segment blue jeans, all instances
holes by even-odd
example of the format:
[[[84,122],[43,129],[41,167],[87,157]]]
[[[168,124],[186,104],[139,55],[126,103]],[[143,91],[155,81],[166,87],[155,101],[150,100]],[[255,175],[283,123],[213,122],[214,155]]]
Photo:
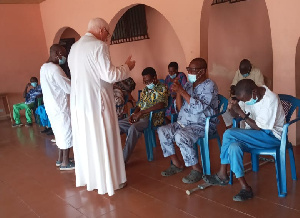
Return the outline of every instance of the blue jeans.
[[[248,152],[254,149],[263,149],[272,148],[280,146],[280,140],[276,138],[273,134],[271,130],[255,130],[249,129],[232,128],[224,132],[223,139],[223,143],[221,149],[221,154],[220,156],[221,160],[221,164],[230,164],[231,171],[235,173],[237,179],[244,176],[243,156],[244,152]]]

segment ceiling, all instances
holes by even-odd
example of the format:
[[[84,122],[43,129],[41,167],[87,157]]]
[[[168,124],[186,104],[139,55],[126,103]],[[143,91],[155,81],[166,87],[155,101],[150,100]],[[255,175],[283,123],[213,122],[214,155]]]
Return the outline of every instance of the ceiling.
[[[38,4],[46,0],[0,0],[0,4]]]

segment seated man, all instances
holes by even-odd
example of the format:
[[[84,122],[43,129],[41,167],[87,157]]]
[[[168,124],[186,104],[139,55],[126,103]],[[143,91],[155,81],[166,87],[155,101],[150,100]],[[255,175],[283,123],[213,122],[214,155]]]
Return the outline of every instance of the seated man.
[[[183,87],[187,81],[186,75],[182,72],[178,72],[178,63],[176,62],[170,62],[169,66],[168,64],[168,68],[169,76],[168,74],[165,80],[165,84],[168,88],[169,92],[171,95],[173,99],[173,103],[166,111],[166,116],[170,116],[170,115],[175,113],[174,102],[176,97],[176,93],[175,92],[171,92],[171,87],[176,79],[180,84]]]
[[[185,183],[195,183],[202,179],[202,170],[198,160],[197,152],[194,148],[194,144],[199,138],[204,136],[205,128],[205,121],[207,116],[211,116],[216,114],[218,110],[218,89],[216,85],[212,80],[208,79],[206,74],[207,64],[205,60],[201,58],[197,58],[192,60],[187,68],[188,74],[188,81],[183,88],[176,80],[171,90],[177,93],[176,100],[175,102],[177,111],[179,110],[178,118],[177,122],[158,128],[158,134],[164,157],[170,157],[172,161],[171,166],[166,170],[162,172],[162,176],[170,176],[183,170],[183,165],[176,156],[174,141],[180,149],[186,167],[192,166],[192,172],[181,180]],[[211,133],[215,133],[218,120],[219,119],[215,118],[211,119],[210,130]]]
[[[142,74],[143,78],[143,83],[147,85],[142,91],[140,99],[134,112],[130,117],[119,121],[120,133],[127,133],[127,136],[124,149],[123,150],[124,159],[125,163],[127,163],[134,149],[138,139],[145,128],[146,129],[148,127],[149,117],[149,112],[156,110],[161,109],[167,106],[168,102],[168,93],[167,89],[164,84],[161,84],[157,79],[156,71],[152,67],[148,67],[143,70]],[[153,116],[153,121],[154,125],[161,125],[164,120],[164,113],[160,112]]]
[[[23,125],[20,120],[20,110],[25,109],[25,114],[27,122],[25,125],[26,127],[32,126],[32,120],[31,116],[32,112],[31,111],[34,106],[35,100],[38,97],[42,95],[41,85],[38,85],[38,79],[35,77],[31,77],[30,81],[31,82],[27,84],[24,91],[23,96],[25,99],[25,101],[26,102],[13,105],[13,117],[15,121],[15,122],[12,126],[12,127],[16,127],[21,126]],[[30,86],[34,87],[27,92],[27,90]]]
[[[117,82],[113,85],[114,99],[115,97],[116,107],[117,105],[116,110],[118,117],[118,119],[122,119],[127,113],[123,111],[127,109],[126,105],[124,105],[125,101],[125,97],[127,94],[128,98],[128,102],[132,102],[131,103],[134,108],[133,102],[135,102],[131,94],[131,93],[135,88],[136,85],[134,81],[131,77],[128,78],[119,82]]]
[[[259,69],[254,67],[249,60],[245,59],[243,59],[240,63],[239,68],[236,72],[230,88],[230,95],[234,100],[235,98],[235,93],[234,89],[236,85],[240,80],[245,79],[250,79],[254,81],[257,86],[260,86],[265,85],[264,80],[263,74],[261,73]],[[228,127],[232,125],[232,119],[233,117],[231,116],[229,111],[227,110],[222,116],[225,123],[226,127]]]
[[[233,201],[244,201],[253,197],[253,193],[251,188],[247,183],[244,177],[243,156],[243,152],[252,149],[262,149],[276,146],[280,146],[280,141],[284,123],[285,123],[285,114],[278,96],[272,92],[265,86],[258,87],[253,80],[245,79],[238,82],[235,88],[236,96],[240,103],[233,99],[229,104],[229,109],[233,117],[240,117],[244,119],[246,123],[246,129],[233,128],[226,131],[223,136],[223,143],[221,149],[221,167],[218,173],[212,176],[205,176],[204,179],[207,183],[214,185],[228,185],[227,165],[230,164],[230,169],[234,172],[242,187],[241,191],[237,195],[233,197]]]

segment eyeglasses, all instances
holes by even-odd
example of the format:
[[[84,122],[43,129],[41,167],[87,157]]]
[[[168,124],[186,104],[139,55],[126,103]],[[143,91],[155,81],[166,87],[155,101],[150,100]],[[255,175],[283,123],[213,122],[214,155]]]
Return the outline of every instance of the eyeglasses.
[[[205,69],[198,68],[194,68],[186,67],[186,70],[189,72],[194,72],[195,73],[201,71],[199,70],[203,70]]]
[[[105,28],[104,28],[107,33],[107,37],[110,37],[111,35],[107,29]]]

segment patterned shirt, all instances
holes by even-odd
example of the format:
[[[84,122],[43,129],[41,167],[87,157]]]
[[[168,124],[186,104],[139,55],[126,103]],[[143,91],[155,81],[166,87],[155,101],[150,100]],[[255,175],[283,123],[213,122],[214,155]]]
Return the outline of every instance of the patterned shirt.
[[[170,75],[168,75],[165,80],[165,85],[167,86],[170,93],[172,97],[176,94],[175,92],[171,92],[171,87],[173,84],[173,79],[171,79]],[[178,72],[178,74],[176,78],[179,78],[178,82],[180,83],[182,87],[184,86],[187,81],[186,75],[182,72]],[[166,114],[167,116],[172,114],[175,113],[176,113],[175,110],[174,105],[175,97],[173,99],[173,104],[166,110]]]
[[[217,114],[218,110],[218,89],[215,83],[211,79],[206,79],[205,81],[199,84],[193,89],[193,83],[187,82],[183,88],[191,96],[189,105],[183,98],[183,103],[179,113],[177,121],[180,125],[184,126],[193,125],[200,125],[204,130],[205,125],[206,117],[211,116]],[[216,127],[218,123],[218,118],[213,118],[210,122],[210,132],[212,133],[216,131]],[[176,105],[176,100],[175,103]]]
[[[168,91],[165,85],[159,82],[158,82],[153,89],[148,89],[146,86],[143,90],[141,94],[140,99],[137,105],[141,110],[145,110],[161,102],[165,103],[165,108],[168,104]],[[153,115],[153,125],[155,126],[160,125],[163,123],[165,115],[163,112],[160,112]],[[141,118],[149,117],[149,114],[144,114]]]
[[[40,85],[38,85],[34,88],[30,89],[27,93],[25,97],[25,104],[29,104],[34,103],[37,96],[42,94],[42,90]]]

